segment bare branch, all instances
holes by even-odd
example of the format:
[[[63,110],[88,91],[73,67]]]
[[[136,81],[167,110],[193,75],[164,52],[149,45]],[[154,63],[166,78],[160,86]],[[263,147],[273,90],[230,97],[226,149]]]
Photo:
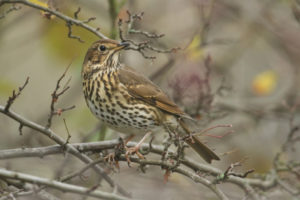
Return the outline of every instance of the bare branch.
[[[77,19],[78,19],[78,15],[81,10],[81,9],[82,8],[78,7],[77,11],[74,12],[74,18]]]
[[[69,141],[71,137],[71,135],[67,126],[66,121],[67,120],[63,119],[66,131],[67,131],[67,136],[66,143],[64,144],[69,144]]]
[[[123,20],[119,19],[118,23],[119,29],[119,35],[122,42],[126,41],[132,44],[131,46],[126,49],[128,50],[132,50],[137,51],[146,59],[154,60],[157,57],[146,55],[145,51],[148,50],[158,53],[173,53],[179,50],[180,48],[178,47],[170,49],[164,50],[156,48],[152,46],[150,41],[146,40],[138,43],[133,41],[133,40],[126,38],[125,39],[123,28]],[[160,34],[150,33],[146,31],[138,30],[132,28],[133,24],[136,20],[142,20],[143,15],[144,13],[143,12],[139,14],[131,14],[127,9],[128,19],[128,20],[124,22],[127,24],[127,35],[130,34],[137,34],[142,35],[149,39],[156,39],[160,38],[164,36],[164,34]]]
[[[77,39],[79,42],[84,43],[84,41],[78,36],[73,35],[72,32],[72,24],[73,26],[72,22],[68,21],[67,23],[66,21],[66,25],[68,28],[68,37],[73,39]]]
[[[67,23],[72,23],[70,24],[75,25],[83,28],[94,34],[99,37],[105,39],[109,39],[105,35],[100,32],[99,33],[99,28],[94,28],[88,25],[86,21],[81,21],[70,17],[65,15],[58,11],[35,4],[27,0],[0,0],[0,5],[3,4],[14,4],[18,3],[23,4],[30,7],[43,11],[47,12],[59,18]]]
[[[141,34],[147,37],[148,38],[160,38],[166,35],[164,34],[160,34],[150,33],[146,31],[137,30],[133,29],[131,29],[127,32],[130,34]]]
[[[7,101],[7,103],[4,110],[6,111],[4,112],[8,112],[10,107],[16,99],[21,93],[24,88],[25,88],[29,81],[29,77],[27,77],[25,83],[24,82],[23,86],[19,87],[17,94],[14,89],[12,94],[13,95],[9,97]]]
[[[96,20],[96,17],[92,17],[88,18],[88,19],[83,21],[83,23],[88,23],[94,20]],[[98,28],[98,30],[99,30],[99,29]]]
[[[62,147],[65,147],[66,151],[70,153],[84,162],[87,163],[94,162],[89,157],[85,155],[80,153],[76,148],[69,144],[65,144],[65,140],[59,136],[50,129],[46,127],[44,127],[26,119],[15,113],[11,111],[5,112],[4,107],[0,105],[0,112],[4,114],[18,122],[24,126],[28,127],[39,132],[43,134],[49,138],[54,141]],[[116,186],[121,194],[128,196],[130,196],[125,190],[113,181],[101,167],[97,165],[92,168],[99,174],[108,182],[110,186],[114,188]]]
[[[6,178],[23,181],[25,182],[32,183],[40,185],[44,185],[53,188],[60,190],[64,192],[69,192],[78,194],[86,196],[97,197],[105,199],[118,200],[129,200],[128,198],[114,194],[115,193],[109,193],[98,190],[94,190],[92,191],[88,188],[78,186],[70,184],[63,183],[58,181],[48,179],[35,176],[23,173],[16,172],[3,169],[0,168],[0,176],[4,178]]]
[[[50,106],[50,115],[49,113],[48,121],[46,127],[49,128],[50,128],[52,123],[52,119],[54,115],[60,115],[64,112],[72,109],[75,108],[75,105],[71,106],[71,107],[55,110],[55,103],[57,103],[59,97],[65,93],[70,87],[67,84],[69,83],[70,79],[69,79],[61,91],[58,90],[61,88],[61,82],[65,76],[71,64],[72,63],[70,63],[64,72],[58,80],[56,84],[56,86],[52,94],[51,93],[52,98]]]
[[[4,12],[4,14],[0,15],[0,19],[2,19],[8,14],[13,11],[17,11],[21,9],[22,7],[19,6],[18,8],[14,3],[9,9]],[[0,7],[1,5],[1,0],[0,2]]]

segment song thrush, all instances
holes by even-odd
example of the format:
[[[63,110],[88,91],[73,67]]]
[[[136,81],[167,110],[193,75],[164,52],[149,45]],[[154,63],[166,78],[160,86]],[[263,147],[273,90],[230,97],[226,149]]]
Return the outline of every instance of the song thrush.
[[[144,134],[148,132],[170,131],[179,132],[180,136],[190,135],[191,139],[186,141],[203,159],[209,163],[214,159],[219,160],[218,156],[198,139],[195,135],[191,133],[190,129],[185,121],[189,116],[182,111],[161,89],[148,79],[131,68],[120,64],[119,55],[120,50],[124,49],[130,44],[126,43],[122,43],[112,40],[99,40],[91,45],[86,54],[84,61],[82,70],[83,90],[87,104],[93,114],[111,128],[123,133],[134,134]]]

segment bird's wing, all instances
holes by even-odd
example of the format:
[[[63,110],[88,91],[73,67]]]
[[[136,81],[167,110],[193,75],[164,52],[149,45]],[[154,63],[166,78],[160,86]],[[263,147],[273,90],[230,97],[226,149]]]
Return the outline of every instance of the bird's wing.
[[[129,67],[123,67],[120,71],[118,75],[120,82],[124,85],[125,85],[128,90],[130,95],[143,101],[149,104],[157,107],[166,112],[180,116],[185,114],[163,91],[151,81],[144,76],[140,74],[133,69]]]

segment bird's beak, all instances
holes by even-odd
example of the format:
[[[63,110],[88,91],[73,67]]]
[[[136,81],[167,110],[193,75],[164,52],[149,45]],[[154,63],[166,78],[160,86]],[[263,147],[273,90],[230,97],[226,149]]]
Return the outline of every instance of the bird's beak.
[[[117,51],[121,50],[129,46],[129,43],[127,42],[123,42],[119,43],[115,49]]]

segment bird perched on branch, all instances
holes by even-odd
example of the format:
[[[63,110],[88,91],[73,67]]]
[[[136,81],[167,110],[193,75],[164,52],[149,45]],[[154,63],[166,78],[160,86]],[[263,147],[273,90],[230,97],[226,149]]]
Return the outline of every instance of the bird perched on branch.
[[[104,39],[93,43],[87,52],[83,63],[82,74],[83,91],[88,106],[94,115],[109,127],[122,133],[147,135],[151,132],[171,131],[182,136],[190,136],[185,142],[195,150],[203,159],[209,163],[213,160],[219,160],[219,157],[196,137],[190,130],[190,128],[186,122],[190,117],[185,113],[157,86],[147,78],[131,68],[120,63],[119,56],[119,52],[130,45],[124,42],[122,43],[112,40]],[[137,152],[138,146],[132,152]]]

